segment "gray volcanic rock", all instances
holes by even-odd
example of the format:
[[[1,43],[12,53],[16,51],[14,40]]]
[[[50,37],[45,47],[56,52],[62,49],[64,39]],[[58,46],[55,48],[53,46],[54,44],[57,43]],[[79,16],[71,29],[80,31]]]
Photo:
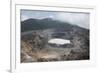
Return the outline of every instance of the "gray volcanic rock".
[[[25,50],[22,52],[21,53],[21,62],[35,62],[52,61],[59,61],[76,60],[88,60],[90,58],[89,53],[90,45],[89,40],[90,42],[89,35],[89,29],[86,29],[75,25],[71,25],[71,24],[58,21],[57,21],[50,19],[44,19],[40,20],[36,19],[28,19],[28,20],[21,22],[21,50]],[[71,43],[69,45],[67,44],[63,44],[65,45],[58,46],[54,44],[53,45],[48,43],[49,40],[54,38],[60,38],[68,40],[70,40]],[[28,55],[29,58],[28,59],[26,55]],[[23,53],[24,51],[24,55]]]

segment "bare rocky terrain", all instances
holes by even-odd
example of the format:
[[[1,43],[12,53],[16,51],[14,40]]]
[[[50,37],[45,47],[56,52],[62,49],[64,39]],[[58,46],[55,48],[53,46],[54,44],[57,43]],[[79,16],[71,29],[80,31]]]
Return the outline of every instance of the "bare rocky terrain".
[[[56,61],[64,61],[81,60],[89,60],[90,56],[89,58],[89,31],[88,29],[82,28],[78,26],[67,24],[63,23],[59,22],[62,23],[60,24],[56,27],[55,25],[53,29],[51,26],[52,25],[48,26],[52,28],[48,28],[46,25],[46,29],[43,27],[42,29],[38,28],[34,30],[33,27],[31,30],[27,29],[29,31],[25,31],[24,26],[28,25],[27,22],[29,23],[29,21],[28,19],[26,23],[26,21],[22,22],[22,28],[23,26],[22,30],[23,29],[21,33],[21,63],[37,62],[41,62]],[[71,43],[70,44],[66,44],[57,46],[57,44],[49,44],[48,41],[49,40],[54,38],[58,38],[67,39],[71,41]],[[56,22],[57,23],[56,25],[59,23],[58,21],[48,20],[42,21],[41,19],[41,22],[47,22],[45,23],[49,22],[47,23],[51,22],[50,23],[52,22],[52,24]],[[63,25],[66,27],[63,27],[62,24],[65,24]],[[34,20],[34,24],[32,25],[36,24]],[[61,26],[60,27],[59,29],[59,25],[61,25]],[[32,19],[31,20],[32,22]],[[65,26],[66,25],[68,26]]]

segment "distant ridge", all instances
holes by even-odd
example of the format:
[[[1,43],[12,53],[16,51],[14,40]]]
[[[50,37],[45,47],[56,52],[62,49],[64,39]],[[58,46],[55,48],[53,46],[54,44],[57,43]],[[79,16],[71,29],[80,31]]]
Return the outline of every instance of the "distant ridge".
[[[86,28],[82,28],[78,26],[69,24],[69,23],[62,22],[57,20],[54,20],[50,18],[39,19],[35,19],[31,18],[32,19],[28,19],[21,22],[21,32],[29,31],[34,30],[39,30],[46,29],[50,28],[48,29],[53,28],[60,28],[72,30],[70,29],[74,28],[80,29],[84,29]]]

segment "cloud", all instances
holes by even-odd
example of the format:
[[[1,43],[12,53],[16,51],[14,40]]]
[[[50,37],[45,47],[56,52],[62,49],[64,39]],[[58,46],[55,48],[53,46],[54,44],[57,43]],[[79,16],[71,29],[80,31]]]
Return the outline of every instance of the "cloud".
[[[21,13],[21,21],[31,18],[40,19],[48,18],[52,18],[52,19],[61,21],[70,23],[74,25],[77,25],[81,27],[88,28],[89,30],[89,14],[87,13],[79,13],[75,12],[77,13],[73,12],[74,13],[70,12],[56,12],[42,11],[38,11],[26,10],[22,10]]]
[[[69,22],[69,23],[77,25],[85,28],[89,28],[89,14],[87,13],[88,14],[84,13],[57,13],[55,17],[56,20],[59,20],[65,22]]]
[[[29,19],[29,17],[25,15],[22,15],[21,17],[21,21],[23,21]]]

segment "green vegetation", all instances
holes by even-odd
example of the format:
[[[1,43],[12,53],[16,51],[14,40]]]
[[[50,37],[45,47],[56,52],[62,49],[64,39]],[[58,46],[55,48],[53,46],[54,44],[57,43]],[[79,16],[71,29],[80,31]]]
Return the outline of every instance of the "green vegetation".
[[[49,18],[45,18],[47,19],[40,19],[42,20],[36,19],[29,19],[22,22],[21,23],[21,32],[23,32],[33,30],[47,29],[50,28],[67,28],[68,29],[72,27],[69,23],[66,23],[58,21],[53,20]],[[69,25],[70,25],[70,26],[69,27]]]

